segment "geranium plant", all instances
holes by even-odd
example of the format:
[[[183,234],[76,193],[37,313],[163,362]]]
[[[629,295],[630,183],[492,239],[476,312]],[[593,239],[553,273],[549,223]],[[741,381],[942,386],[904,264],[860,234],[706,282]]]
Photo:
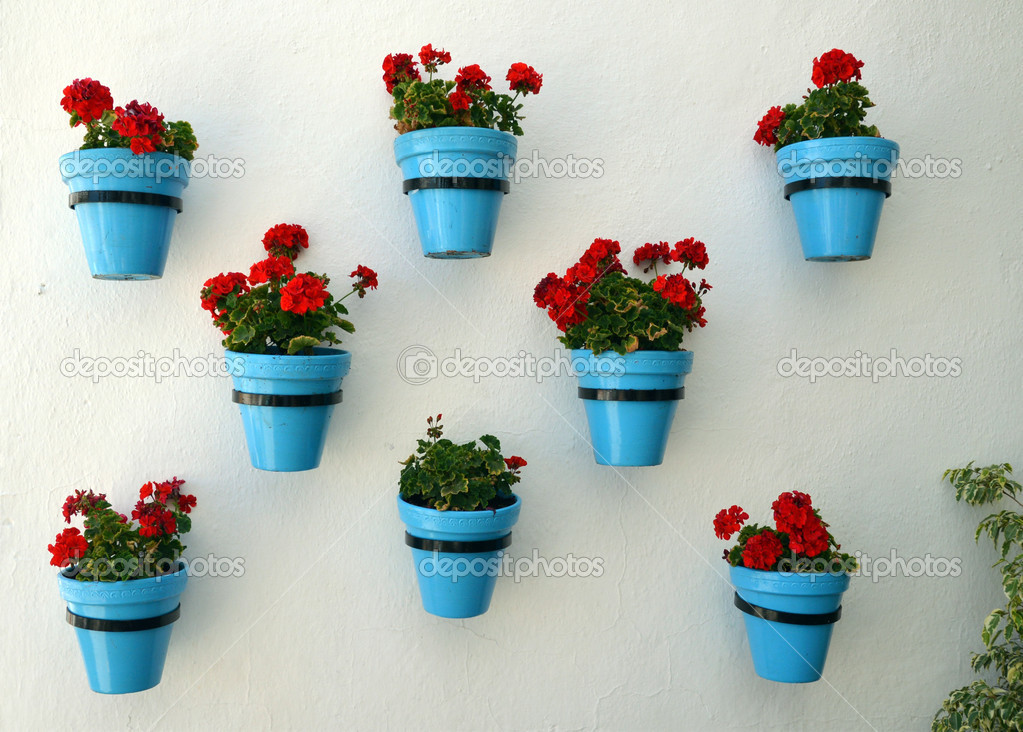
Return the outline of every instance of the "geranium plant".
[[[772,504],[775,528],[755,524],[743,525],[750,517],[741,507],[734,505],[719,512],[713,520],[716,537],[728,541],[738,531],[737,544],[725,551],[723,557],[732,566],[758,570],[796,572],[853,572],[857,567],[856,559],[850,555],[840,552],[841,546],[836,542],[808,494],[794,491],[782,493]]]
[[[868,97],[868,90],[859,83],[862,77],[861,69],[864,64],[852,55],[839,49],[834,49],[814,59],[811,81],[816,88],[808,90],[801,103],[772,107],[759,122],[753,140],[765,146],[773,146],[775,151],[787,145],[801,141],[824,138],[858,136],[879,137],[876,126],[862,124],[868,108],[875,106]]]
[[[224,333],[223,345],[231,351],[256,354],[282,352],[291,355],[313,355],[313,347],[323,343],[337,344],[342,341],[331,328],[337,327],[349,333],[355,332],[354,325],[343,316],[349,313],[341,301],[354,294],[364,298],[367,291],[378,287],[377,273],[361,264],[348,275],[354,280],[349,291],[337,300],[326,288],[331,281],[325,274],[297,273],[293,262],[309,244],[308,234],[302,226],[295,224],[278,224],[268,230],[262,241],[268,257],[252,265],[248,275],[237,272],[223,273],[206,281],[201,291],[202,307],[210,313],[216,326]]]
[[[528,463],[519,456],[502,457],[500,441],[492,435],[483,435],[477,440],[459,444],[442,437],[441,415],[427,418],[427,438],[418,440],[417,450],[404,462],[400,477],[400,495],[408,503],[441,511],[451,510],[464,511],[496,510],[515,502],[511,487],[520,481],[519,470]]]
[[[64,89],[61,104],[64,110],[70,114],[71,127],[85,126],[85,134],[81,150],[100,148],[129,148],[136,155],[155,152],[166,152],[191,161],[198,144],[191,126],[187,121],[168,122],[154,106],[134,100],[123,106],[115,106],[109,88],[98,81],[88,78],[75,80]]]
[[[390,53],[383,62],[383,78],[387,91],[394,98],[389,117],[395,120],[395,129],[401,134],[420,129],[451,126],[465,126],[489,128],[522,135],[519,97],[538,93],[542,85],[542,75],[525,63],[513,63],[505,76],[513,96],[495,91],[491,85],[492,79],[476,64],[460,67],[453,81],[433,77],[441,66],[451,62],[451,54],[427,44],[419,52],[419,65],[410,53]],[[423,80],[421,71],[426,71],[427,79]]]
[[[704,243],[691,238],[676,242],[673,247],[666,242],[648,243],[634,250],[633,263],[642,267],[643,273],[653,272],[653,279],[649,281],[629,276],[618,257],[621,252],[620,242],[597,238],[576,263],[562,276],[551,272],[539,282],[534,291],[534,304],[545,310],[563,334],[559,339],[566,347],[573,349],[589,349],[596,354],[611,350],[624,355],[638,350],[679,351],[685,333],[706,325],[703,297],[712,287],[704,280],[696,285],[686,277],[686,272],[707,267],[709,260]],[[682,273],[659,274],[658,265],[665,266],[681,264]]]
[[[175,478],[162,482],[148,482],[141,487],[131,518],[114,510],[104,494],[78,490],[64,501],[62,512],[66,523],[70,524],[73,516],[82,516],[85,532],[76,527],[64,529],[48,547],[51,557],[50,564],[63,569],[80,581],[123,581],[157,576],[174,572],[177,568],[179,558],[185,547],[179,539],[192,528],[190,514],[196,503],[195,497],[180,490],[185,480]]]
[[[1023,717],[1023,550],[1023,515],[1017,511],[1003,509],[984,518],[977,527],[975,539],[987,534],[1000,556],[995,565],[1001,574],[1001,585],[1007,601],[1005,607],[993,610],[985,620],[981,635],[986,650],[972,655],[971,666],[975,672],[989,674],[988,679],[978,679],[969,685],[953,691],[943,703],[932,724],[933,732],[972,731],[994,732],[1020,730]],[[956,501],[964,501],[974,507],[992,504],[1006,499],[1023,508],[1020,498],[1023,486],[1011,478],[1012,468],[1008,463],[977,468],[972,461],[963,468],[946,470],[943,477],[954,487]]]

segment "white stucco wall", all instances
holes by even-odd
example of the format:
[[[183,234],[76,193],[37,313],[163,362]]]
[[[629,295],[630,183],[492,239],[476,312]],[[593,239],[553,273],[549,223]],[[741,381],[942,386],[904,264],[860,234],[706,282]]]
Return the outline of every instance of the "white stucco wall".
[[[979,623],[1001,599],[991,550],[972,543],[979,512],[956,504],[940,473],[968,461],[1021,461],[1020,242],[1018,220],[1021,8],[1013,2],[828,4],[798,8],[789,3],[413,3],[2,3],[0,132],[0,316],[6,351],[0,384],[0,728],[7,729],[636,729],[923,730],[948,690],[971,680],[967,656],[980,647]],[[401,381],[394,364],[408,346],[481,357],[554,354],[555,332],[530,298],[539,277],[567,266],[596,235],[617,238],[626,246],[693,235],[709,245],[708,327],[686,340],[696,359],[662,467],[614,470],[594,464],[582,412],[572,380],[440,378],[419,387]],[[360,262],[379,270],[381,288],[353,307],[352,365],[320,470],[302,474],[267,474],[251,469],[227,378],[87,379],[60,375],[67,356],[205,357],[221,350],[197,294],[206,277],[254,262],[264,230],[281,221],[305,224],[313,241],[302,266],[343,279]],[[427,41],[450,50],[457,65],[478,62],[499,81],[511,62],[525,60],[544,73],[544,91],[529,101],[519,156],[601,158],[600,179],[527,179],[506,198],[494,256],[484,261],[423,260],[395,162],[379,63],[390,51],[415,51]],[[47,558],[65,494],[92,487],[128,508],[142,481],[181,475],[199,499],[187,556],[243,558],[245,576],[191,580],[161,686],[123,698],[91,694]],[[244,160],[243,178],[194,180],[186,193],[164,279],[147,284],[92,281],[56,162],[77,140],[58,104],[61,88],[80,75],[102,79],[120,104],[137,97],[195,125],[203,155]],[[958,577],[854,579],[822,683],[787,687],[756,678],[710,520],[720,507],[740,502],[760,522],[779,491],[809,490],[847,550],[959,560]],[[462,622],[437,619],[422,612],[394,503],[398,471],[429,415],[440,412],[455,439],[490,431],[527,460],[513,555],[600,558],[602,577],[502,579],[488,615]],[[804,263],[770,152],[752,143],[754,124],[769,106],[798,99],[815,56],[837,45],[865,60],[864,81],[878,105],[869,118],[911,158],[961,160],[960,178],[896,178],[871,262],[840,265]],[[775,366],[795,348],[800,356],[898,355],[961,358],[959,378],[781,378]]]

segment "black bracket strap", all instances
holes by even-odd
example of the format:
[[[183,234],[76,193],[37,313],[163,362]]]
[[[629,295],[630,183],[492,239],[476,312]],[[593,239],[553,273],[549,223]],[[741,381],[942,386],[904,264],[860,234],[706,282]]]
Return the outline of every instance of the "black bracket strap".
[[[86,203],[123,203],[170,207],[179,213],[183,210],[182,198],[146,192],[99,190],[72,192],[69,197],[69,207],[74,209],[76,205]]]
[[[66,616],[67,622],[76,628],[81,628],[87,630],[105,632],[134,632],[154,629],[166,626],[176,621],[180,616],[180,603],[175,609],[163,615],[148,618],[125,620],[116,620],[84,617],[76,614],[67,608]]]
[[[659,401],[674,401],[684,399],[684,386],[673,389],[636,390],[632,389],[602,389],[578,387],[578,397],[585,400],[642,402]]]
[[[426,539],[414,536],[405,531],[405,543],[414,549],[419,549],[432,552],[457,553],[481,553],[501,550],[511,545],[511,532],[499,538],[479,541],[461,541]]]
[[[772,610],[751,604],[746,601],[735,592],[734,605],[743,612],[769,621],[787,624],[800,625],[826,625],[835,623],[841,618],[842,610],[841,606],[832,612],[820,614],[801,614]]]
[[[449,177],[435,177],[431,176],[408,179],[403,182],[402,191],[407,195],[410,191],[419,190],[442,189],[479,190],[488,191],[499,191],[507,195],[510,191],[510,185],[508,181],[503,179],[453,176]]]
[[[891,197],[891,185],[890,181],[868,177],[846,176],[839,176],[835,177],[822,177],[805,179],[786,184],[784,188],[784,199],[789,200],[791,195],[807,190],[830,188],[857,188],[883,192],[886,198]]]
[[[304,407],[333,405],[342,402],[342,390],[331,393],[300,395],[279,395],[247,393],[232,389],[232,401],[241,405],[254,406],[283,407]]]

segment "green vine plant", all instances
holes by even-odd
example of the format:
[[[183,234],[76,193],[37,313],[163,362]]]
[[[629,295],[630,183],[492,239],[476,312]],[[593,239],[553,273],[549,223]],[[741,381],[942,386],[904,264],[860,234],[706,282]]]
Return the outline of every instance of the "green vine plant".
[[[995,565],[1001,573],[1002,587],[1007,600],[1006,606],[992,611],[985,620],[981,635],[986,650],[973,655],[971,665],[974,671],[996,678],[992,681],[981,679],[950,693],[932,722],[932,732],[1020,732],[1023,728],[1023,550],[1023,515],[1011,509],[1004,509],[988,516],[980,522],[975,537],[979,542],[981,535],[987,535],[1001,556]],[[1007,499],[1023,508],[1019,496],[1023,487],[1010,477],[1013,468],[1007,463],[975,469],[972,461],[963,468],[946,470],[943,477],[955,488],[957,500],[976,506],[991,504]]]

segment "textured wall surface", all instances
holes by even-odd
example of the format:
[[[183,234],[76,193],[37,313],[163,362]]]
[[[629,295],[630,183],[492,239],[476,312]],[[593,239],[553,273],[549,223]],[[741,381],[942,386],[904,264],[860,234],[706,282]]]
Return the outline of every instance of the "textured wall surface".
[[[0,729],[420,728],[425,729],[923,729],[949,689],[967,682],[982,619],[1001,597],[990,550],[971,539],[981,513],[956,504],[940,473],[965,461],[1021,461],[1019,176],[1021,8],[1013,2],[978,2],[951,13],[944,3],[864,3],[798,8],[785,3],[415,3],[375,3],[2,3],[0,229],[4,249],[0,310],[5,343],[0,428]],[[696,357],[662,467],[614,470],[594,464],[572,379],[440,378],[416,387],[400,379],[395,362],[412,345],[445,357],[552,356],[556,333],[531,300],[532,286],[547,271],[564,269],[596,235],[617,238],[626,246],[691,235],[709,244],[708,326],[685,341]],[[353,306],[352,367],[319,470],[289,476],[250,469],[240,420],[224,377],[85,379],[61,375],[67,357],[205,357],[221,350],[197,294],[206,277],[254,262],[264,230],[281,221],[305,224],[313,242],[302,267],[344,278],[360,262],[379,270],[381,288]],[[415,51],[427,41],[450,50],[459,64],[478,62],[500,82],[510,62],[525,60],[544,73],[543,93],[528,100],[520,157],[602,159],[601,178],[525,178],[506,199],[493,258],[469,262],[423,260],[394,159],[379,64],[388,51]],[[244,576],[192,578],[160,687],[123,698],[91,694],[47,559],[64,495],[91,487],[128,506],[142,481],[183,476],[199,500],[187,556],[242,558]],[[187,190],[164,279],[146,283],[92,281],[56,162],[79,138],[58,106],[61,88],[80,75],[102,79],[120,104],[137,97],[195,125],[202,155],[244,160],[242,178],[195,179]],[[710,520],[719,507],[739,502],[763,522],[773,496],[790,488],[811,491],[845,548],[879,556],[955,558],[959,576],[854,578],[822,683],[787,687],[756,678]],[[527,461],[512,555],[601,559],[602,576],[504,578],[487,615],[462,622],[437,619],[422,612],[394,503],[399,464],[436,411],[456,439],[492,432]],[[839,265],[804,263],[770,152],[752,143],[754,124],[769,106],[799,98],[815,56],[837,45],[865,60],[865,82],[878,106],[868,117],[912,159],[960,160],[959,177],[896,177],[871,262]],[[795,349],[801,357],[898,356],[961,358],[958,378],[782,378],[776,365]]]

